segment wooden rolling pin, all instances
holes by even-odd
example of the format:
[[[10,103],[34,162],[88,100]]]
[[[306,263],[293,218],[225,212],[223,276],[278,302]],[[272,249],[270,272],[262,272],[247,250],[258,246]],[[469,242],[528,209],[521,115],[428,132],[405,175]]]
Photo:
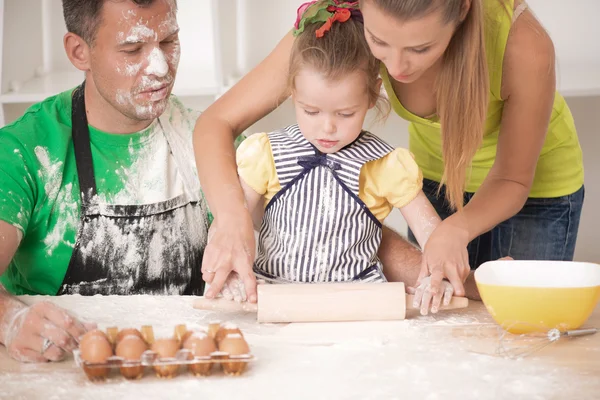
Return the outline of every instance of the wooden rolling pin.
[[[256,312],[258,322],[272,323],[293,322],[373,321],[390,320],[404,320],[406,313],[406,307],[412,308],[413,296],[405,294],[404,283],[331,283],[327,284],[258,284],[258,303],[238,303],[221,298],[215,299],[198,298],[194,302],[194,308],[206,310],[229,312]],[[464,308],[468,307],[468,298],[453,297],[449,306],[440,306],[441,310]]]

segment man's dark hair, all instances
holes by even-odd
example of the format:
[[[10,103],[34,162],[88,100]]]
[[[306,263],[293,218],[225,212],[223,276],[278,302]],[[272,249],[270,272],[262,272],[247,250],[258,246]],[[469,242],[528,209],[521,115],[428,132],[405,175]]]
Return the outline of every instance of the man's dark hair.
[[[91,46],[94,42],[98,28],[102,22],[101,17],[101,11],[103,6],[106,1],[125,1],[123,0],[62,0],[64,17],[67,29],[70,32],[76,34],[82,38]],[[149,6],[157,0],[124,0],[130,1],[141,7]]]

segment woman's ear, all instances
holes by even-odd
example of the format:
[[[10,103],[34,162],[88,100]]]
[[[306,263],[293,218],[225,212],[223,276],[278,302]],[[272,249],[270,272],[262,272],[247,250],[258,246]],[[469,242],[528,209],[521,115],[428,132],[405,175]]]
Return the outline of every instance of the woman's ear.
[[[460,22],[462,23],[466,18],[470,9],[472,4],[472,0],[464,0],[461,11]],[[477,1],[479,0],[475,0]]]
[[[380,78],[378,78],[376,84],[376,90],[378,94],[381,93],[382,79]],[[372,100],[369,106],[369,109],[371,109],[376,106],[378,99],[379,101],[379,96],[373,100],[373,102]]]
[[[63,40],[64,46],[67,56],[72,64],[78,69],[84,72],[90,70],[90,47],[81,37],[73,33],[70,32],[65,35]]]

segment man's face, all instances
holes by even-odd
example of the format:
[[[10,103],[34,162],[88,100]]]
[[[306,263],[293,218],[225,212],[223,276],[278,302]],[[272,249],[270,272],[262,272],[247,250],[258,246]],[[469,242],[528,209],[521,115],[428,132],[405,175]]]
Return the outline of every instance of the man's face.
[[[158,117],[165,111],[175,78],[180,56],[180,48],[175,4],[173,0],[157,0],[148,7],[140,7],[129,1],[105,1],[101,13],[102,21],[98,29],[95,41],[91,47],[91,65],[88,79],[92,78],[101,97],[128,118],[139,121],[153,120]]]

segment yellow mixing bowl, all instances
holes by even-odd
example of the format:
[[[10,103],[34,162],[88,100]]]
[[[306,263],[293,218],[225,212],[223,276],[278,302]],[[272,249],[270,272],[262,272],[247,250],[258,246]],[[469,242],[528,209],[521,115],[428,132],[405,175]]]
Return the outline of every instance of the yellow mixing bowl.
[[[600,265],[591,263],[551,261],[499,261],[483,263],[475,272],[475,279],[483,302],[495,321],[509,332],[517,334],[537,332],[554,328],[564,331],[581,327],[593,312],[600,298]]]

